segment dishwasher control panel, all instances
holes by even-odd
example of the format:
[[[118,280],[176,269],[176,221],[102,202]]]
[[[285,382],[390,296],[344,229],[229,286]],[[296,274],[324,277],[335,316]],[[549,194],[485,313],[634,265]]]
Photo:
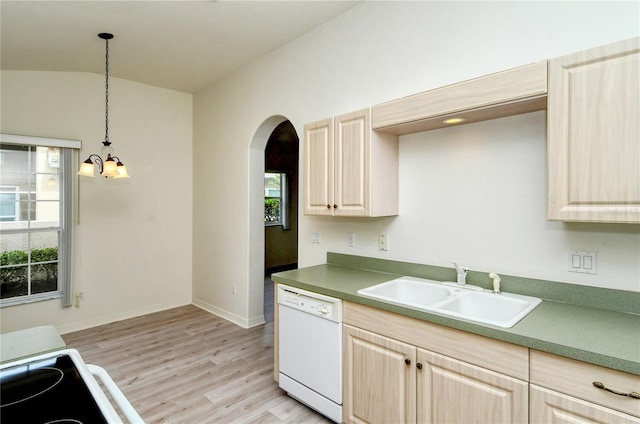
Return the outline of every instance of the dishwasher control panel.
[[[334,298],[300,289],[279,284],[278,287],[278,303],[285,306],[336,322],[341,322],[342,310],[341,299]]]

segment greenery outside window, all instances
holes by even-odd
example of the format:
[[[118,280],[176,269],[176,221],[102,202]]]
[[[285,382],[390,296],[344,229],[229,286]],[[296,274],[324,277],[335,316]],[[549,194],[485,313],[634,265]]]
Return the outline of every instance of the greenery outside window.
[[[287,185],[287,177],[285,173],[276,173],[270,172],[265,174],[264,185],[265,207],[265,226],[275,226],[280,225],[285,229],[289,229]]]
[[[56,298],[63,298],[63,305],[71,305],[71,247],[73,162],[72,149],[80,147],[81,142],[9,135],[3,134],[0,143],[0,161],[2,165],[0,172],[0,307]]]

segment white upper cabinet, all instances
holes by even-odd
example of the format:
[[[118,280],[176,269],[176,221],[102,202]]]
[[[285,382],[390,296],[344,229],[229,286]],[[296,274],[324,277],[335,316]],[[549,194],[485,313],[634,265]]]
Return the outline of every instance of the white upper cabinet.
[[[547,62],[543,61],[438,88],[373,106],[373,128],[377,131],[401,135],[442,128],[448,125],[445,121],[454,118],[462,118],[465,124],[546,109],[547,83]]]
[[[624,223],[640,223],[640,37],[558,58],[549,61],[548,124],[548,215],[549,220]]]
[[[305,214],[366,217],[398,215],[398,139],[395,135],[374,133],[371,129],[371,109],[366,109],[305,125],[304,150],[304,188]]]
[[[333,118],[331,118],[305,125],[304,132],[304,202],[305,208],[304,213],[308,215],[333,215],[333,187],[334,183],[333,168],[333,130]]]
[[[640,37],[613,44],[485,76],[388,102],[366,109],[306,125],[304,147],[304,184],[305,214],[367,217],[398,215],[398,136],[443,127],[447,118],[464,118],[467,123],[547,109],[548,219],[562,221],[626,223],[640,223]]]

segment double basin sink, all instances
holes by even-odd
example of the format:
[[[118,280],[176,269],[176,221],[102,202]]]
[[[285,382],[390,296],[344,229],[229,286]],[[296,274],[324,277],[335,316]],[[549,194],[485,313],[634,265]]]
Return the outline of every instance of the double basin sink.
[[[474,286],[459,285],[455,283],[445,283],[412,277],[403,277],[359,290],[358,294],[367,297],[406,307],[505,328],[510,328],[531,312],[542,301],[538,298],[509,293],[498,294],[486,291]]]

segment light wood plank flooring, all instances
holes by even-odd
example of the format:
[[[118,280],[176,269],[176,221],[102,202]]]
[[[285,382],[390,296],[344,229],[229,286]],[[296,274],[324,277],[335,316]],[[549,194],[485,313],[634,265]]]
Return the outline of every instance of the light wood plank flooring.
[[[191,305],[147,315],[64,335],[64,339],[70,348],[78,349],[85,362],[103,366],[147,423],[331,423],[326,418],[287,396],[273,380],[273,303],[265,307],[268,324],[250,329],[244,329]],[[274,294],[265,290],[265,299]]]

